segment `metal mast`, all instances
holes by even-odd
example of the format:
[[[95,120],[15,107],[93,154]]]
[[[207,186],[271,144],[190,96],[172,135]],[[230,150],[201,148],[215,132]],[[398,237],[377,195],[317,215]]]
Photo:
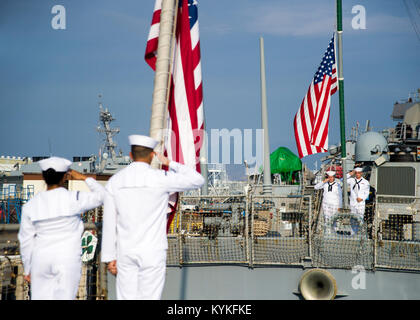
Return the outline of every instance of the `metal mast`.
[[[203,142],[200,151],[200,165],[201,173],[205,181],[201,189],[201,194],[204,195],[208,195],[208,163],[207,144],[208,144],[206,131],[205,117],[205,113],[204,115],[203,136],[203,138],[202,136]],[[204,114],[204,109],[203,112]]]
[[[99,127],[97,128],[98,132],[106,133],[105,134],[105,148],[111,156],[114,161],[116,157],[115,147],[116,148],[117,146],[115,142],[114,142],[112,137],[116,134],[120,132],[120,128],[112,128],[111,130],[110,123],[115,120],[110,113],[107,108],[103,109],[102,103],[101,100],[99,101],[100,113],[99,118],[101,125],[102,123],[103,128]],[[99,95],[99,100],[103,96]]]
[[[342,47],[342,32],[343,34],[342,25],[342,0],[336,0],[337,18],[337,46],[338,68],[338,81],[339,95],[340,117],[341,150],[342,163],[343,175],[343,209],[348,209],[348,195],[347,188],[348,190],[347,179],[347,170],[346,147],[345,124],[345,119],[344,96],[344,81],[343,70]]]
[[[261,85],[261,106],[262,126],[264,133],[264,169],[263,194],[271,194],[272,192],[271,170],[270,163],[270,150],[269,146],[268,123],[267,109],[266,92],[265,65],[264,50],[264,41],[262,37],[260,37],[260,63]]]

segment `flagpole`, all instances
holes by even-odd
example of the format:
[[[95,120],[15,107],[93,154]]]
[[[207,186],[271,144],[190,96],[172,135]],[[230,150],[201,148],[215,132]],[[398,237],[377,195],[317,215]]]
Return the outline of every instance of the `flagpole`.
[[[204,108],[203,111],[203,119],[204,117],[203,126],[203,134],[202,138],[203,140],[202,145],[200,151],[200,165],[201,173],[205,181],[201,189],[201,194],[204,195],[208,195],[208,161],[207,146],[208,140],[207,142],[206,125],[205,117]]]
[[[337,20],[337,41],[338,73],[339,102],[340,110],[340,124],[341,146],[342,167],[343,177],[343,209],[346,210],[348,209],[348,199],[347,170],[346,147],[345,124],[345,119],[344,96],[344,81],[343,70],[342,47],[342,35],[343,31],[342,26],[342,0],[336,0]]]
[[[269,146],[268,125],[267,107],[266,94],[266,87],[265,68],[264,45],[264,41],[262,37],[260,37],[260,63],[261,85],[261,112],[262,120],[263,136],[264,150],[263,148],[264,156],[264,169],[263,190],[263,194],[271,195],[272,193],[271,168],[270,165],[270,150]]]
[[[170,51],[171,51],[169,69],[169,74],[167,82],[167,86],[166,103],[164,118],[163,127],[163,133],[161,136],[161,141],[160,141],[162,149],[161,148],[161,153],[165,152],[165,147],[167,140],[171,141],[172,137],[172,132],[168,132],[169,116],[169,104],[171,89],[171,84],[173,69],[174,59],[176,47],[176,37],[177,23],[179,0],[175,0],[175,9],[173,25],[172,30],[172,37]],[[162,169],[162,164],[160,163],[154,165],[152,162],[152,167]]]
[[[163,0],[162,2],[160,27],[159,32],[159,39],[157,52],[156,69],[154,81],[154,86],[151,118],[150,127],[150,136],[159,142],[158,146],[154,150],[160,153],[163,153],[164,145],[163,129],[165,128],[165,117],[167,109],[167,100],[169,88],[168,84],[170,79],[171,69],[171,52],[173,33],[175,14],[175,0]],[[159,168],[160,165],[156,159],[154,159],[151,164],[153,168]]]

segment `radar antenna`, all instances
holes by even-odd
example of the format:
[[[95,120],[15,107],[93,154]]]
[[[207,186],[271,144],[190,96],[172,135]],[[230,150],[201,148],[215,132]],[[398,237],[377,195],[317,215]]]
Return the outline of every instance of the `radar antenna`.
[[[99,117],[100,125],[96,130],[101,133],[105,133],[104,144],[103,151],[107,150],[108,154],[115,160],[116,156],[115,150],[117,145],[113,140],[114,135],[120,132],[120,128],[111,128],[110,123],[115,120],[110,113],[107,108],[104,109],[101,101],[102,95],[98,94],[99,102],[100,113]]]

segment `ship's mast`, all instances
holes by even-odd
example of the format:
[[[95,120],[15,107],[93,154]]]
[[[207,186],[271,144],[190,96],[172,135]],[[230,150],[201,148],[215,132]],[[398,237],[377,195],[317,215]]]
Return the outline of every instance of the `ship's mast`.
[[[105,134],[105,148],[103,149],[107,150],[109,155],[111,155],[112,159],[115,160],[116,156],[115,148],[117,147],[116,143],[113,140],[113,136],[121,131],[120,130],[119,128],[112,128],[110,127],[110,123],[115,120],[110,113],[107,108],[104,109],[102,105],[101,99],[102,95],[99,95],[99,103],[100,113],[99,118],[100,122],[102,125],[102,127],[98,127],[98,132],[106,133]]]
[[[342,32],[343,34],[342,25],[342,0],[337,0],[336,4],[337,16],[337,43],[338,77],[339,98],[340,114],[340,123],[341,145],[341,151],[343,174],[343,208],[344,210],[348,209],[348,195],[347,188],[348,190],[347,181],[347,170],[346,147],[345,124],[345,119],[344,96],[344,81],[343,70],[342,47]]]
[[[264,169],[263,190],[263,194],[271,195],[272,191],[271,171],[270,162],[270,151],[269,147],[268,124],[267,108],[266,93],[266,86],[265,69],[264,46],[264,41],[262,37],[260,37],[260,64],[261,86],[261,108],[262,126],[264,134],[263,136],[264,144],[264,150],[263,148],[264,156]]]

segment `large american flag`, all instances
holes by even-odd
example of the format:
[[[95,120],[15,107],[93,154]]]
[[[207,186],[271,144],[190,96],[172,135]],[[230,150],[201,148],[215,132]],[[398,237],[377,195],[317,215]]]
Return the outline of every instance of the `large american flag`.
[[[294,119],[294,126],[296,143],[300,158],[309,155],[322,152],[327,152],[328,148],[328,128],[330,112],[330,105],[331,97],[337,90],[337,75],[335,53],[335,37],[333,36],[325,53],[321,63],[313,79],[298,111]]]
[[[197,0],[179,0],[176,29],[176,41],[173,54],[173,62],[168,110],[167,128],[169,133],[165,142],[165,153],[169,159],[194,167],[200,172],[199,156],[202,143],[204,123],[201,65],[200,45],[197,4]],[[146,47],[145,59],[154,71],[155,69],[159,36],[159,30],[162,0],[156,0],[151,27]],[[168,226],[170,225],[177,200],[177,194],[170,196],[170,205],[173,213],[169,216]]]

